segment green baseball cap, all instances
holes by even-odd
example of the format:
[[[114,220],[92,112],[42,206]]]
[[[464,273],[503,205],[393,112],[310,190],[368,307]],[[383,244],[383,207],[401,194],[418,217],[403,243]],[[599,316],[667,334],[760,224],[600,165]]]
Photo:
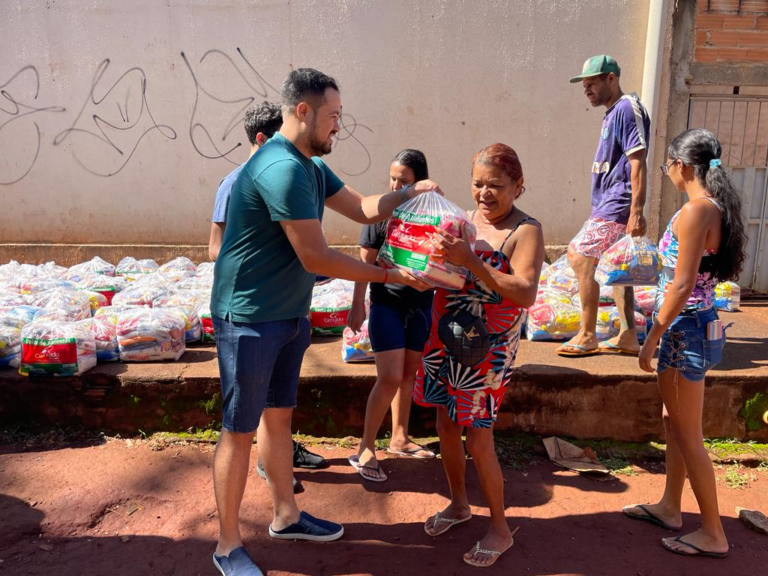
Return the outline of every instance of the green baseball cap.
[[[598,55],[589,58],[584,62],[582,71],[580,75],[575,76],[570,79],[570,83],[576,83],[586,78],[611,73],[618,77],[620,76],[620,68],[615,59],[607,55]]]

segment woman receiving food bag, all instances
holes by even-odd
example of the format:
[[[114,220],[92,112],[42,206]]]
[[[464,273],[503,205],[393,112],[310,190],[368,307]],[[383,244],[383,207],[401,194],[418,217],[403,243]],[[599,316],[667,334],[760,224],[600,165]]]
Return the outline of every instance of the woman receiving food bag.
[[[503,144],[493,144],[479,151],[472,160],[471,195],[477,208],[468,217],[470,225],[459,226],[463,219],[454,218],[462,236],[441,230],[433,234],[434,254],[467,278],[461,287],[436,289],[432,314],[432,326],[414,388],[414,400],[421,405],[436,407],[442,460],[451,493],[451,504],[427,520],[423,527],[429,536],[439,536],[458,524],[472,519],[465,483],[466,459],[462,435],[466,430],[466,446],[472,457],[490,512],[489,529],[463,557],[465,563],[481,567],[491,566],[514,543],[505,515],[503,478],[494,447],[493,428],[506,387],[510,384],[526,308],[535,302],[544,254],[543,234],[539,223],[514,205],[524,191],[521,165],[515,150]]]

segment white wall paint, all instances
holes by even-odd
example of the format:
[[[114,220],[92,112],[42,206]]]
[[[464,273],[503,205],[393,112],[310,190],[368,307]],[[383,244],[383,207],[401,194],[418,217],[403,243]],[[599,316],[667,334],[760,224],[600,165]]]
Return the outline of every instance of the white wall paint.
[[[625,91],[640,91],[648,8],[648,0],[448,0],[400,1],[304,0],[140,0],[122,1],[4,0],[0,6],[0,87],[0,190],[6,205],[0,216],[0,242],[133,243],[206,243],[215,190],[220,179],[247,156],[247,141],[241,126],[242,110],[251,98],[277,100],[280,83],[291,67],[312,66],[334,76],[340,84],[348,129],[327,161],[346,182],[367,195],[385,190],[390,158],[403,147],[418,147],[427,154],[432,175],[452,199],[469,208],[469,160],[476,150],[497,140],[513,146],[521,156],[528,190],[520,207],[542,220],[548,244],[567,243],[589,213],[589,171],[604,109],[591,109],[578,86],[567,83],[588,56],[605,51],[616,57],[623,69],[622,84]],[[324,226],[331,244],[356,243],[360,227],[330,212]]]

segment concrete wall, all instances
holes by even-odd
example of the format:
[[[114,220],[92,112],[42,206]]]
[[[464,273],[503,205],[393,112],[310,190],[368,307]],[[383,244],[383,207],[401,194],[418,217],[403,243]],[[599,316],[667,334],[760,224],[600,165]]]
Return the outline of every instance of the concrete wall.
[[[385,190],[389,159],[403,147],[417,147],[427,152],[432,173],[452,199],[469,208],[469,161],[474,150],[498,140],[514,146],[522,158],[528,191],[520,206],[542,220],[549,245],[568,242],[589,212],[589,173],[603,110],[590,108],[579,86],[567,83],[587,56],[607,51],[623,66],[622,84],[626,91],[640,91],[648,0],[485,0],[481,1],[215,0],[80,0],[4,0],[0,6],[0,33],[4,46],[0,67],[0,190],[6,205],[0,216],[0,243],[173,244],[192,245],[206,243],[213,198],[219,180],[247,156],[247,142],[240,124],[243,110],[252,100],[277,100],[280,83],[291,67],[312,66],[336,77],[342,88],[345,127],[328,163],[350,185],[368,195]],[[330,213],[324,225],[331,244],[355,244],[360,228]]]

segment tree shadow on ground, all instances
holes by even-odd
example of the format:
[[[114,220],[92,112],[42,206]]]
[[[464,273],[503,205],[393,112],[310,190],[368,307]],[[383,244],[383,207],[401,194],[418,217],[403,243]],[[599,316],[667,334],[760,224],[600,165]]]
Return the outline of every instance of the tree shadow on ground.
[[[618,574],[697,576],[704,574],[755,575],[768,559],[768,541],[762,536],[749,530],[738,520],[725,518],[725,527],[733,547],[729,558],[719,562],[686,558],[667,553],[660,544],[660,538],[673,534],[650,525],[629,520],[618,511],[593,514],[564,513],[558,517],[534,518],[509,515],[509,525],[520,527],[514,547],[499,559],[494,572],[539,575],[580,574],[594,576],[614,576]],[[120,536],[68,536],[45,534],[44,514],[16,498],[0,495],[0,572],[10,574],[73,576],[212,576],[216,573],[210,557],[216,545],[213,538],[171,538],[148,535],[124,534]],[[463,563],[461,556],[483,535],[488,523],[487,517],[478,515],[470,522],[457,526],[437,539],[427,536],[420,521],[397,524],[347,523],[343,540],[332,543],[276,541],[268,537],[262,524],[244,523],[243,530],[245,545],[266,575],[287,574],[321,576],[356,574],[378,576],[425,574],[476,575],[478,570]],[[697,516],[684,514],[685,528],[692,529],[698,520]]]

